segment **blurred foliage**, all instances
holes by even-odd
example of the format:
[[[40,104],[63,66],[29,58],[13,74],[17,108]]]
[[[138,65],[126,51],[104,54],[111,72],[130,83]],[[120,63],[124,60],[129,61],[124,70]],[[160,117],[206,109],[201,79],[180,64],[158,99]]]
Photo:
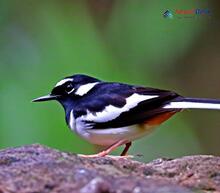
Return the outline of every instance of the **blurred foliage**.
[[[68,75],[79,73],[91,75],[108,81],[117,81],[175,90],[183,93],[184,89],[178,84],[184,59],[199,39],[200,35],[206,31],[209,25],[209,20],[204,16],[203,18],[163,19],[163,12],[167,10],[201,8],[211,8],[212,4],[208,4],[204,1],[167,1],[135,1],[131,0],[123,1],[105,1],[101,0],[81,1],[23,1],[2,1],[0,8],[1,15],[0,24],[0,62],[1,70],[0,93],[1,112],[0,121],[0,148],[33,143],[40,143],[68,151],[83,153],[90,153],[94,152],[93,146],[84,141],[69,130],[64,122],[64,113],[62,107],[54,102],[31,104],[31,99],[48,93],[57,81]],[[196,154],[204,152],[203,142],[199,139],[197,134],[193,129],[192,120],[180,114],[163,125],[153,134],[135,142],[130,153],[135,154],[144,154],[144,160],[148,160],[162,156],[169,156],[173,157],[190,154]]]

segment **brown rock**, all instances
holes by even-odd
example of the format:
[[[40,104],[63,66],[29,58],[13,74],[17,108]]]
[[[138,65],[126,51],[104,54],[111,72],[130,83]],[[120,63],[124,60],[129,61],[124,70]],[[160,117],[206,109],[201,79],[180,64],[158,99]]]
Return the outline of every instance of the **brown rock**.
[[[147,164],[123,158],[114,159],[110,157],[100,158],[83,158],[73,154],[62,152],[40,145],[30,145],[17,148],[12,148],[0,151],[0,193],[8,192],[12,193],[43,193],[54,192],[70,193],[74,192],[87,193],[127,193],[131,192],[138,193],[144,192],[149,193],[181,193],[204,192],[220,192],[220,157],[208,156],[190,156],[177,159],[158,159]]]

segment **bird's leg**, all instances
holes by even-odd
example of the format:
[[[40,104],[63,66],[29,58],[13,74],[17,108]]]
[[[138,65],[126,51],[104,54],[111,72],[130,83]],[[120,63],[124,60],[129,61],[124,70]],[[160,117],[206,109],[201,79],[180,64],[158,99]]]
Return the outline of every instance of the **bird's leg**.
[[[124,145],[126,145],[122,153],[121,152],[121,156],[126,156],[127,153],[132,143],[130,142],[129,142]]]
[[[107,155],[118,147],[124,144],[126,144],[126,147],[125,148],[123,152],[126,150],[125,155],[130,145],[128,147],[127,143],[128,144],[126,140],[121,140],[117,142],[110,146],[105,150],[97,154],[89,155],[85,155],[79,154],[79,156],[88,158],[103,157]]]

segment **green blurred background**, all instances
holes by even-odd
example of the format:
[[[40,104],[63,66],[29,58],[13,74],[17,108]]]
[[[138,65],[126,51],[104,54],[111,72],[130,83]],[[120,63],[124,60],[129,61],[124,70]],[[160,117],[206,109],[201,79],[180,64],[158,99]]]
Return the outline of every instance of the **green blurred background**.
[[[64,112],[61,106],[54,102],[34,104],[29,101],[34,98],[48,93],[57,81],[68,75],[76,73],[82,73],[94,76],[109,81],[118,81],[172,90],[186,96],[220,98],[220,1],[214,1],[150,0],[117,0],[98,0],[76,1],[72,0],[52,1],[11,1],[1,0],[0,13],[0,115],[0,148],[36,143],[39,143],[62,150],[86,154],[95,152],[96,148],[79,138],[68,129],[64,120]],[[193,154],[220,154],[220,112],[204,110],[187,110],[172,118],[150,135],[142,139],[135,141],[130,151],[131,154],[143,154],[142,161],[148,161],[160,157],[174,157]],[[210,15],[178,15],[174,13],[176,9],[188,10],[198,8],[210,10]],[[173,18],[164,18],[163,14],[168,8],[173,14]]]

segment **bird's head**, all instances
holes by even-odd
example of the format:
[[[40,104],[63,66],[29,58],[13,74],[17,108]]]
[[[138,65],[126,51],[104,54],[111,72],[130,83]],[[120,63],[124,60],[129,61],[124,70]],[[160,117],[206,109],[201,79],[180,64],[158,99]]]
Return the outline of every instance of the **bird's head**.
[[[97,79],[86,75],[77,74],[72,76],[66,77],[58,82],[57,83],[49,95],[44,96],[34,99],[33,102],[39,102],[52,100],[56,100],[60,102],[64,107],[66,106],[65,103],[68,103],[75,99],[79,97],[81,97],[91,90],[94,86],[100,82],[101,81]]]

